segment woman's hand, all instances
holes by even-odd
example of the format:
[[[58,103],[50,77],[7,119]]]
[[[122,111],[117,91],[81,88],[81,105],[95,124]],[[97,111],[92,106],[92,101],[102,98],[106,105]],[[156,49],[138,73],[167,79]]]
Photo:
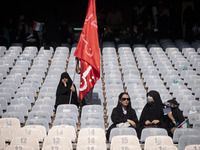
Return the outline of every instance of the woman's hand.
[[[62,82],[66,88],[67,85],[67,81],[66,83],[65,79],[62,79]]]
[[[157,124],[161,121],[157,120],[154,120],[153,119],[152,124]]]
[[[149,125],[152,124],[148,119],[146,122],[145,120],[145,125]]]
[[[174,133],[175,128],[174,127],[170,130],[172,134],[173,133]]]
[[[79,61],[80,61],[79,58],[76,57],[76,73],[80,74],[81,72],[80,73]]]
[[[72,92],[75,92],[75,88],[73,84],[72,84],[71,88],[70,88]]]
[[[136,126],[135,122],[129,119],[126,120],[129,122],[135,129],[136,127]]]

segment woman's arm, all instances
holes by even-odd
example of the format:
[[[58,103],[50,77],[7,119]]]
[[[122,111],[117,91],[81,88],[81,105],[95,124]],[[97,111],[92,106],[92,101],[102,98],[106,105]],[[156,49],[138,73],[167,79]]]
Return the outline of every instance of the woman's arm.
[[[138,123],[138,119],[136,113],[134,109],[132,109],[131,114],[131,118],[127,119],[127,120],[135,129],[137,127]]]
[[[111,117],[112,122],[117,124],[122,122],[126,122],[128,120],[126,119],[121,117],[117,111],[117,110],[115,107],[112,112]]]

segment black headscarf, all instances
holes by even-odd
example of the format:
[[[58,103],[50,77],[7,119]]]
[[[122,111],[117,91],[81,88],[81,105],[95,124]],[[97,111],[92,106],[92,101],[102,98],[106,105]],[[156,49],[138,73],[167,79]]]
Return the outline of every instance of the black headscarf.
[[[127,120],[128,119],[133,120],[137,125],[138,121],[138,118],[137,118],[135,110],[131,107],[131,101],[129,101],[129,103],[127,107],[127,113],[128,114],[124,115],[122,105],[120,101],[123,95],[126,94],[128,95],[128,93],[124,92],[122,92],[119,96],[118,104],[117,105],[113,110],[111,117],[113,122],[116,124],[123,122],[126,122]]]
[[[71,78],[67,72],[63,72],[61,75],[59,83],[57,88],[56,95],[57,96],[65,94],[69,94],[69,93],[71,90],[70,89],[72,85],[72,81]],[[69,78],[68,79],[67,87],[64,87],[64,83],[63,85],[62,80],[63,79],[65,78]]]
[[[163,115],[163,108],[162,101],[160,95],[157,91],[151,90],[153,91],[148,92],[147,95],[148,96],[149,96],[153,97],[154,101],[152,104],[148,104],[148,102],[144,107],[141,114],[140,119],[139,121],[141,126],[144,126],[146,120],[152,121],[155,120],[160,120],[160,122],[161,122]]]
[[[71,79],[71,78],[67,72],[63,72],[61,75],[59,83],[57,88],[56,95],[56,100],[55,109],[56,109],[58,105],[63,104],[69,104],[70,98],[70,94],[72,94],[71,100],[71,104],[75,104],[75,105],[79,106],[78,98],[77,94],[76,87],[73,83]],[[63,78],[68,78],[67,86],[65,87],[62,81],[62,79],[65,79]],[[70,88],[71,88],[72,85],[72,83],[75,88],[75,92],[72,92]]]
[[[176,122],[182,123],[184,120],[184,118],[180,109],[178,108],[179,104],[175,99],[172,99],[167,101],[170,105],[170,106],[172,113],[173,116]]]

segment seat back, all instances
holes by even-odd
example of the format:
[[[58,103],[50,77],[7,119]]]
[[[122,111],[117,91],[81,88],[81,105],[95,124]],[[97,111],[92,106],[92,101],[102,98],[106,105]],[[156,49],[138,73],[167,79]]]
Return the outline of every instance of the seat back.
[[[113,137],[115,136],[122,135],[132,135],[137,136],[137,133],[135,129],[133,128],[113,128],[110,133],[109,140],[109,142],[111,142]]]
[[[32,146],[35,150],[39,150],[39,142],[37,138],[33,137],[14,137],[12,140],[10,145],[17,145]]]
[[[48,136],[54,136],[52,137],[59,136],[69,137],[73,142],[76,141],[76,132],[74,127],[73,126],[65,125],[55,125],[57,126],[53,126],[50,130],[49,129]]]
[[[200,135],[183,135],[179,138],[178,145],[178,150],[184,150],[187,145],[200,144]]]
[[[185,148],[185,150],[196,150],[200,149],[200,144],[194,144],[192,145],[187,145]]]
[[[116,135],[118,136],[114,136],[111,141],[110,148],[110,150],[113,150],[117,148],[115,147],[124,146],[133,146],[140,147],[140,145],[138,137],[134,135]]]
[[[149,150],[152,146],[156,146],[161,145],[161,146],[164,145],[174,145],[172,138],[169,136],[148,136],[145,141],[144,148],[145,150]]]
[[[189,128],[176,128],[173,135],[173,141],[174,143],[178,143],[179,142],[179,138],[183,135],[199,135],[199,131],[197,129]]]
[[[91,136],[98,136],[102,138],[103,140],[104,138],[106,142],[105,132],[106,131],[101,128],[91,128],[87,127],[89,128],[82,128],[80,129],[78,137]]]
[[[57,136],[47,136],[44,140],[43,144],[43,148],[44,146],[53,145],[58,146],[63,145],[61,146],[70,147],[68,148],[72,149],[72,143],[70,138],[69,137]]]
[[[157,135],[158,136],[159,135],[168,136],[167,130],[163,128],[144,128],[141,133],[141,137],[140,140],[141,142],[145,142],[146,138],[149,136],[153,136]]]

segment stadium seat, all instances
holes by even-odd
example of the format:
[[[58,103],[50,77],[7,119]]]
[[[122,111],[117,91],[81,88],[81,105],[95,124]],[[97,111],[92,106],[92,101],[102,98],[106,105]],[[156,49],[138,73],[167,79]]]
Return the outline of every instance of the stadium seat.
[[[110,150],[118,149],[115,147],[126,146],[133,146],[137,147],[141,150],[139,140],[137,136],[133,135],[117,135],[113,137],[110,144]]]
[[[168,136],[148,136],[145,140],[144,146],[144,150],[147,150],[151,149],[152,146],[161,146],[165,145],[170,146],[168,145],[173,146],[174,144],[172,138]]]
[[[164,136],[168,136],[167,130],[163,128],[144,128],[141,133],[140,143],[141,142],[145,142],[146,138],[150,136],[159,136],[157,135],[162,136],[160,135]]]
[[[184,135],[180,136],[178,143],[178,150],[185,150],[185,148],[187,145],[200,144],[200,140],[198,139],[200,139],[200,135]]]
[[[137,133],[135,129],[133,128],[113,128],[110,133],[109,140],[109,142],[111,142],[113,137],[115,136],[124,135],[132,135],[137,136]]]

